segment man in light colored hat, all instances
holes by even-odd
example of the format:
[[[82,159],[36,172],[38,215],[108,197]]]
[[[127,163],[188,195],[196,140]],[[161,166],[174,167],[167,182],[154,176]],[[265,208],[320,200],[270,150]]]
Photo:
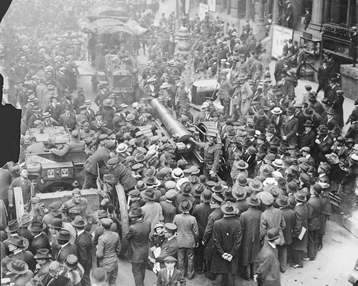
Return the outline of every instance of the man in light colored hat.
[[[118,255],[120,254],[121,246],[121,242],[118,233],[111,231],[110,229],[113,222],[110,218],[102,218],[101,222],[104,229],[104,233],[99,237],[98,242],[96,253],[96,257],[98,258],[99,266],[105,270],[107,274],[107,281],[108,285],[112,286],[116,285],[116,280],[118,272]]]
[[[99,267],[95,269],[91,272],[91,285],[94,286],[105,286],[107,285],[106,280],[107,280],[107,276],[106,272],[103,268]]]

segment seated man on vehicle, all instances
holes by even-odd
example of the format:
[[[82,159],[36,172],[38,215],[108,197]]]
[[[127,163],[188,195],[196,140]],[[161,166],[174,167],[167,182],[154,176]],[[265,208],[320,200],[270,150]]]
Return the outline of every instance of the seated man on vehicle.
[[[63,204],[62,207],[63,212],[70,218],[71,214],[75,214],[83,216],[85,214],[87,207],[87,199],[83,197],[82,198],[81,192],[82,191],[77,188],[73,190],[73,197],[68,201]]]
[[[71,133],[71,137],[70,141],[65,144],[62,149],[58,149],[54,148],[50,149],[50,152],[58,156],[65,156],[67,153],[72,152],[84,152],[85,149],[85,145],[84,141],[80,141],[79,138],[79,134],[78,130],[73,130]]]
[[[132,57],[129,51],[125,49],[125,45],[121,45],[120,49],[117,55],[117,57],[120,61],[124,63],[128,59],[130,59],[132,63],[133,61]]]

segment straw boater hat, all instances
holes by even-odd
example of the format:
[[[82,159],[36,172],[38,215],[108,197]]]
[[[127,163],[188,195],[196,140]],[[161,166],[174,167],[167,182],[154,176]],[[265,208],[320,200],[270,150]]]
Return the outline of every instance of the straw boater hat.
[[[280,107],[275,107],[270,111],[274,114],[277,115],[282,114],[282,111]]]

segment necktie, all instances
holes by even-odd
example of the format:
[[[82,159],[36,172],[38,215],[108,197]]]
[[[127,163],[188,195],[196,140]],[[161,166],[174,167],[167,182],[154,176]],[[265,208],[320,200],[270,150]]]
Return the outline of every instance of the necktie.
[[[169,278],[171,281],[172,277],[172,271],[169,271]]]

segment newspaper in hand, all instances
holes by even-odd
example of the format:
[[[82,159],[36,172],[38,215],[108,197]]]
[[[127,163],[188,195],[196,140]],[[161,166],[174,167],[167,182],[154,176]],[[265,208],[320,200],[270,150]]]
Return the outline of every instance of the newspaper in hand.
[[[306,228],[302,226],[301,232],[299,236],[298,237],[299,240],[302,240],[306,232]]]

